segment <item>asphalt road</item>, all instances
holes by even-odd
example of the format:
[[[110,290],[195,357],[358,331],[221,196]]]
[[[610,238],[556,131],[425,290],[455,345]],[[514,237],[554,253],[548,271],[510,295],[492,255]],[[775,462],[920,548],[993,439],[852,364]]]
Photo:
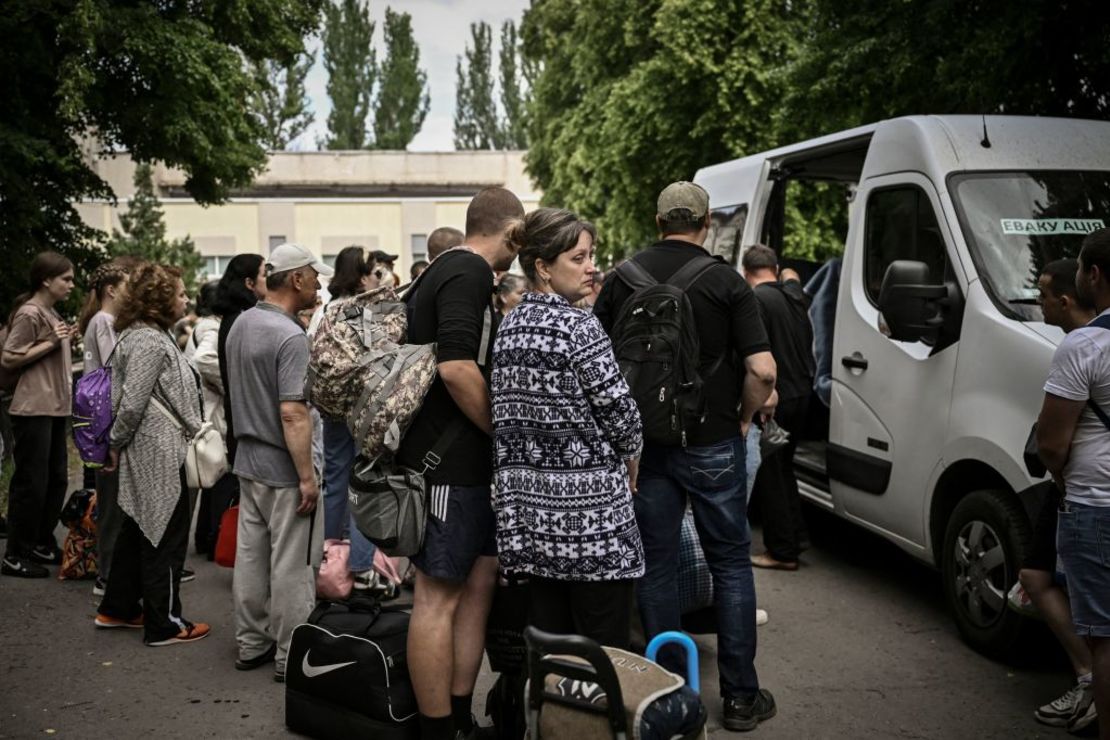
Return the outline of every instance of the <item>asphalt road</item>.
[[[1031,666],[1017,669],[988,660],[963,645],[941,604],[939,577],[886,543],[822,515],[811,524],[812,544],[798,573],[756,572],[760,606],[770,611],[771,622],[760,629],[758,667],[763,685],[773,691],[780,711],[750,736],[762,738],[1028,738],[1064,736],[1064,731],[1041,727],[1031,718],[1034,707],[1062,693],[1070,685],[1065,663],[1053,651],[1041,649]],[[199,643],[147,649],[133,631],[94,631],[95,603],[89,582],[27,581],[0,576],[0,737],[142,738],[265,738],[285,736],[282,689],[267,670],[235,672],[230,571],[204,561],[192,561],[198,579],[181,587],[186,618],[211,623],[214,633]],[[703,691],[712,717],[711,738],[732,736],[719,728],[714,639],[700,637]],[[481,715],[491,676],[483,674],[476,697],[476,713]]]

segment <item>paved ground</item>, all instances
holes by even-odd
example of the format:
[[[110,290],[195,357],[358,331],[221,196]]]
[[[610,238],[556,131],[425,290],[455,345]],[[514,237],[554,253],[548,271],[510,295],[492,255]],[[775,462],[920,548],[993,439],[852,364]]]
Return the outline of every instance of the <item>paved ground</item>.
[[[1032,708],[1068,688],[1067,672],[1058,657],[1047,651],[1031,668],[1013,669],[970,652],[960,641],[941,605],[938,577],[888,545],[844,524],[822,517],[812,523],[814,546],[804,557],[805,567],[797,573],[756,573],[760,605],[770,611],[771,623],[759,629],[759,667],[762,683],[776,694],[780,713],[752,736],[762,738],[1026,738],[1064,736],[1064,732],[1038,726],[1032,719]],[[213,624],[213,635],[198,644],[146,649],[134,632],[93,632],[94,601],[89,582],[26,581],[0,577],[0,737],[161,738],[263,738],[284,736],[282,691],[266,670],[244,673],[233,670],[234,648],[230,599],[231,572],[206,562],[194,562],[198,580],[182,586],[187,618]],[[702,680],[711,714],[717,716],[714,640],[701,638]],[[484,674],[475,707],[480,714],[490,677]],[[713,722],[712,738],[730,737]]]

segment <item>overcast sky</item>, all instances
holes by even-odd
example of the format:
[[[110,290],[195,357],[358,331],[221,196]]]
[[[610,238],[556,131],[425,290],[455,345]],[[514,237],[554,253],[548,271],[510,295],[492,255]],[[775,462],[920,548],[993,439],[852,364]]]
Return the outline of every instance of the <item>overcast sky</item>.
[[[414,35],[420,49],[421,65],[427,72],[430,97],[430,109],[420,132],[408,147],[410,151],[453,151],[453,120],[455,109],[455,76],[456,58],[463,53],[470,38],[469,23],[485,21],[492,26],[494,47],[493,54],[495,76],[501,24],[510,19],[518,23],[530,0],[393,0],[389,2],[369,0],[371,15],[375,22],[374,44],[379,62],[384,58],[383,26],[386,7],[411,14]],[[313,38],[309,47],[317,52],[316,64],[305,82],[314,114],[314,122],[311,128],[295,142],[291,148],[301,150],[317,150],[316,141],[325,135],[327,117],[332,106],[326,92],[327,77],[323,64],[319,38]]]

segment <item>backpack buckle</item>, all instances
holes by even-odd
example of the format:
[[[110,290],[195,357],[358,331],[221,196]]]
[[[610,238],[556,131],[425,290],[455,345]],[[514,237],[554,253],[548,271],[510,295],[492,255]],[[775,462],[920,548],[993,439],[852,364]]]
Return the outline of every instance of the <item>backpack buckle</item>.
[[[443,460],[434,451],[428,451],[425,455],[422,461],[425,466],[425,473],[431,470],[435,470]]]

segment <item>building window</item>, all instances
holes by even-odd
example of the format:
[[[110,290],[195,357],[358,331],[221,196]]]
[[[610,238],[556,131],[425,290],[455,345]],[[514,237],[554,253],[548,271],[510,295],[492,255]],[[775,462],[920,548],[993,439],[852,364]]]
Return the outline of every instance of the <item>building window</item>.
[[[217,279],[221,277],[225,271],[233,255],[225,256],[203,256],[204,262],[204,272],[207,279]]]
[[[269,237],[269,250],[271,253],[277,247],[287,242],[286,236],[282,235],[274,235]]]
[[[411,234],[411,253],[413,261],[426,260],[427,256],[427,234]]]

